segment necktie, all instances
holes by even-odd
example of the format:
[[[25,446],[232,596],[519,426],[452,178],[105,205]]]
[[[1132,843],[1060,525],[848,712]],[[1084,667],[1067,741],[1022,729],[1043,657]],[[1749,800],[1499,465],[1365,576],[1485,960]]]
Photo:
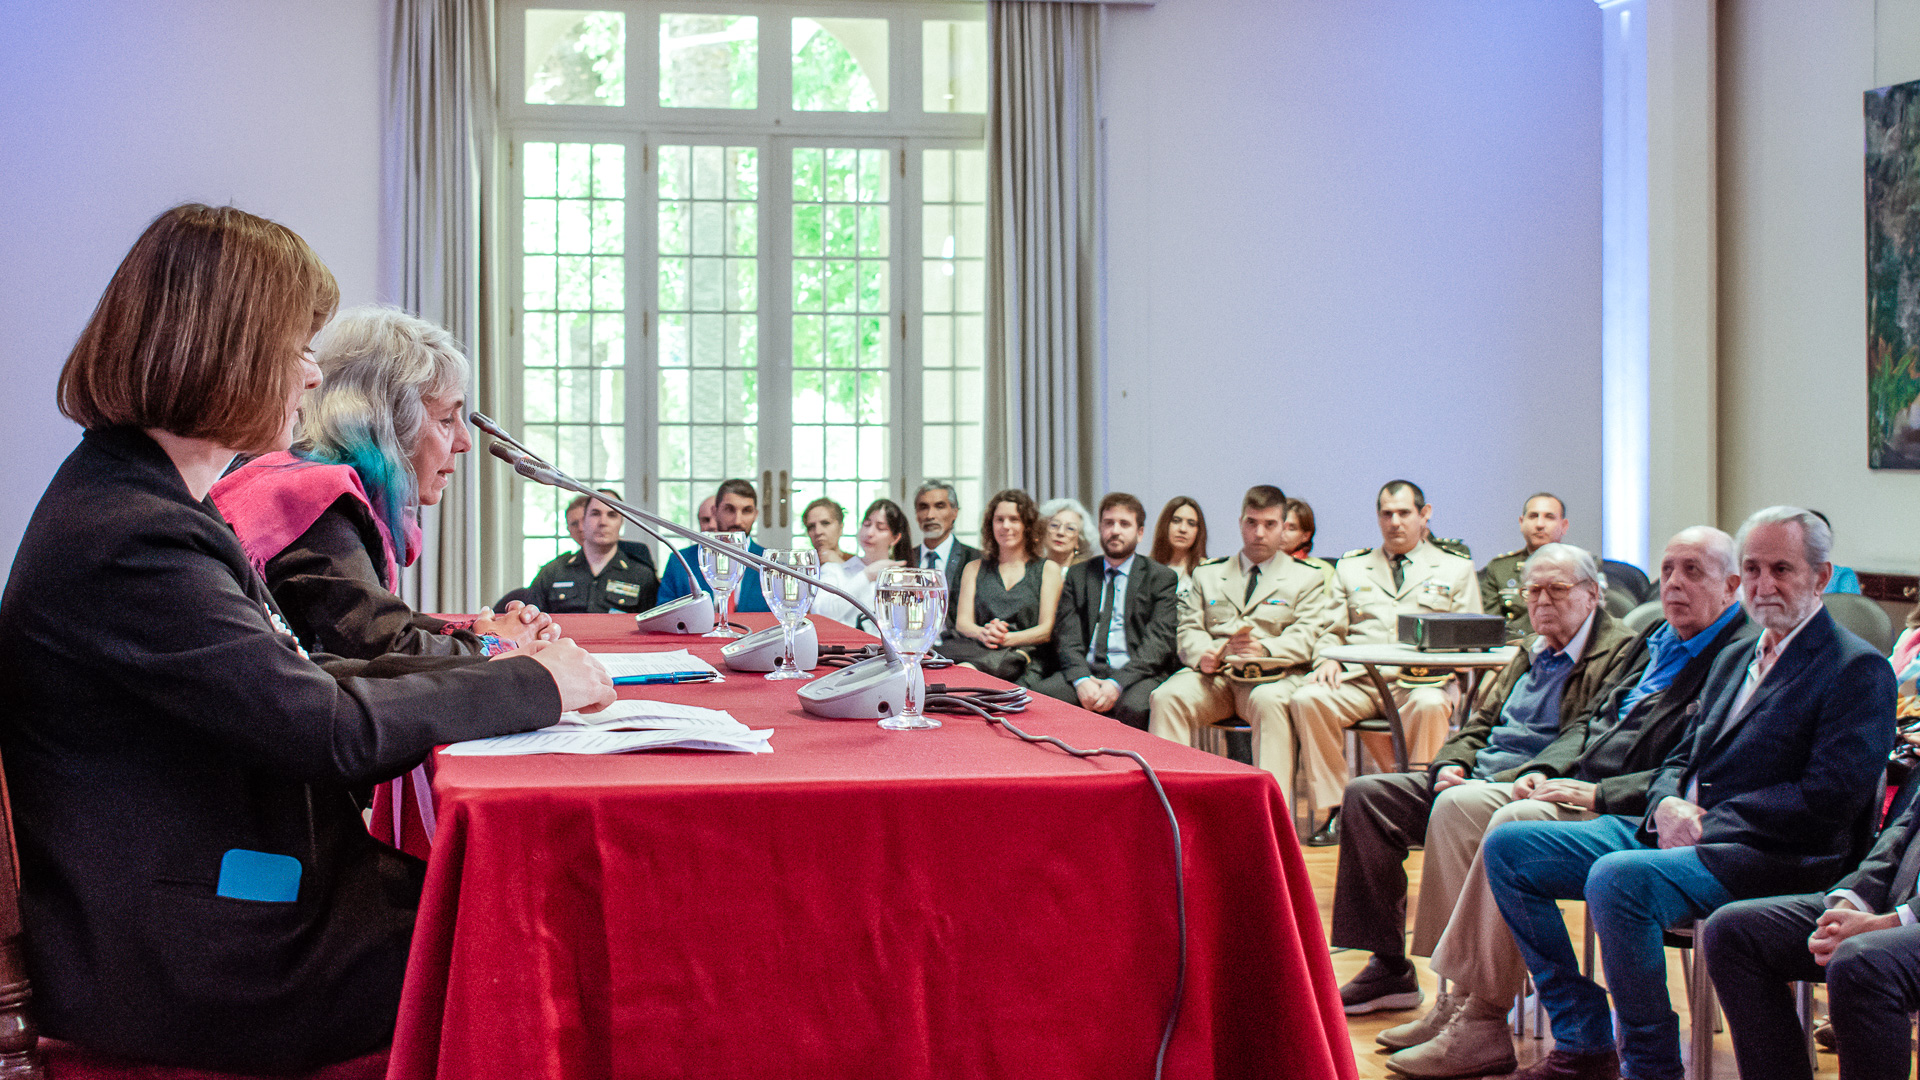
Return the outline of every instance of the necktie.
[[[1408,560],[1407,555],[1394,556],[1391,563],[1392,567],[1392,578],[1396,591],[1400,590],[1404,584],[1405,567]]]
[[[1243,607],[1250,602],[1257,588],[1260,575],[1260,566],[1254,565],[1251,570],[1245,592],[1243,596]]]
[[[1111,623],[1116,580],[1118,576],[1118,569],[1107,568],[1097,621],[1097,628],[1094,639],[1093,660],[1103,665],[1108,661],[1108,645]]]
[[[923,551],[923,568],[932,569],[938,569],[939,555],[937,551],[929,550]]]

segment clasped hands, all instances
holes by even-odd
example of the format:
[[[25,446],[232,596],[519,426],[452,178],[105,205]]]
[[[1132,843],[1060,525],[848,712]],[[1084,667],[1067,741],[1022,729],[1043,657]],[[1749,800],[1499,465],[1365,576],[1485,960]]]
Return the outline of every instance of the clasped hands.
[[[523,647],[535,641],[551,641],[559,639],[561,630],[552,617],[535,606],[513,600],[498,616],[489,608],[483,607],[473,621],[472,630],[477,635],[492,635],[502,640]]]
[[[996,618],[979,627],[979,634],[977,638],[980,644],[990,649],[997,649],[1003,647],[1006,639],[1012,631],[1008,624],[1002,619]]]
[[[1808,946],[1817,965],[1825,967],[1840,944],[1852,936],[1862,933],[1899,927],[1901,923],[1898,913],[1875,915],[1860,911],[1849,901],[1843,898],[1819,917],[1815,930],[1808,940]]]
[[[1265,647],[1256,640],[1251,629],[1244,626],[1199,659],[1198,670],[1203,674],[1215,674],[1226,658],[1263,657],[1270,655]]]

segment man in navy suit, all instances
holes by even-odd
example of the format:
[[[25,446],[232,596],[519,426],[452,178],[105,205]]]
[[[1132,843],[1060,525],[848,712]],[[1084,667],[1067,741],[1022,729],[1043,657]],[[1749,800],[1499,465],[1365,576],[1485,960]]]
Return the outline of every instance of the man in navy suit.
[[[1875,808],[1870,805],[1893,741],[1895,686],[1891,668],[1870,645],[1834,623],[1819,599],[1831,575],[1831,532],[1819,518],[1797,507],[1772,507],[1750,517],[1739,533],[1742,605],[1764,631],[1753,648],[1727,649],[1716,662],[1701,696],[1708,706],[1692,737],[1681,742],[1650,785],[1644,818],[1610,815],[1583,822],[1515,822],[1492,830],[1482,851],[1489,884],[1551,1014],[1556,1050],[1519,1076],[1531,1080],[1612,1080],[1622,1072],[1638,1080],[1679,1080],[1682,1074],[1677,1021],[1668,997],[1662,930],[1690,924],[1732,900],[1826,887],[1863,851]],[[1617,1057],[1606,991],[1580,972],[1556,900],[1584,898],[1598,936],[1621,1035]]]
[[[1920,1007],[1920,925],[1915,925],[1916,887],[1920,870],[1920,801],[1915,801],[1884,831],[1862,865],[1826,892],[1741,901],[1720,909],[1706,922],[1701,947],[1726,1014],[1741,1077],[1748,1079],[1813,1077],[1788,985],[1791,981],[1826,981],[1841,1073],[1850,1080],[1904,1080],[1910,1072],[1909,1015]]]
[[[748,537],[748,551],[759,556],[766,549],[751,539],[757,519],[757,494],[751,482],[737,478],[724,481],[716,493],[714,511],[718,531],[745,533]],[[678,559],[669,558],[658,589],[657,602],[662,603],[699,591],[713,593],[699,562],[699,545],[689,545],[681,550],[694,577],[690,582]],[[748,566],[734,592],[731,611],[769,612],[761,586],[759,569]]]

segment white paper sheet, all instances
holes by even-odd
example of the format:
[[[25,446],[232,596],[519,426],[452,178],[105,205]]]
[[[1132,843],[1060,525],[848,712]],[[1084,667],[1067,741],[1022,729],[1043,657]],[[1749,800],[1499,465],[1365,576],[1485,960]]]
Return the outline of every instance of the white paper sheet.
[[[772,729],[745,732],[740,734],[692,733],[682,730],[650,731],[603,731],[587,729],[544,730],[455,743],[445,748],[441,753],[458,756],[495,756],[541,754],[614,754],[653,749],[673,748],[770,754]]]
[[[587,714],[571,711],[563,713],[555,726],[542,730],[555,731],[591,729],[596,730],[655,730],[666,729],[707,732],[746,732],[748,728],[725,711],[671,702],[636,699],[619,699],[603,711]]]
[[[702,672],[720,676],[720,672],[707,662],[684,649],[661,652],[592,653],[593,657],[604,666],[612,678],[692,672]]]

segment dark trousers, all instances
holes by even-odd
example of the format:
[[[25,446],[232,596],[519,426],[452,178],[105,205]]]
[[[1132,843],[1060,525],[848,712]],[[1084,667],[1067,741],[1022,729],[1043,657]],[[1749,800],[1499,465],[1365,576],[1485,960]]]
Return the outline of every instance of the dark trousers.
[[[1408,881],[1404,863],[1413,845],[1423,844],[1434,799],[1427,773],[1378,773],[1357,777],[1346,786],[1341,813],[1338,866],[1330,936],[1332,947],[1361,949],[1386,957],[1404,957]]]
[[[1815,963],[1807,942],[1827,904],[1820,894],[1742,900],[1721,908],[1707,921],[1701,947],[1728,1022],[1740,1076],[1746,1080],[1769,1078],[1807,1080],[1812,1074],[1788,985],[1792,981],[1826,981],[1841,1073],[1847,1080],[1905,1080],[1910,1071],[1909,1013],[1920,1008],[1920,925],[1858,934],[1842,943],[1824,970]]]
[[[1158,678],[1143,678],[1124,688],[1117,702],[1107,715],[1133,728],[1146,730],[1148,726],[1151,693],[1162,680]],[[1031,690],[1076,706],[1080,704],[1076,690],[1061,673],[1055,673],[1026,683]],[[1097,678],[1109,678],[1109,670],[1105,664],[1090,664],[1091,673]]]

